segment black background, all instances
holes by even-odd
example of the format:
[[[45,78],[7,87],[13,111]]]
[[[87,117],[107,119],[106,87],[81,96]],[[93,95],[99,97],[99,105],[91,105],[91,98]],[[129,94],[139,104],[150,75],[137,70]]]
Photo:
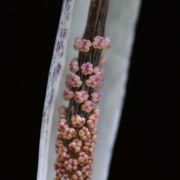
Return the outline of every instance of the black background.
[[[177,179],[178,172],[177,163],[177,132],[180,127],[176,125],[179,119],[178,107],[179,91],[178,86],[179,82],[178,75],[179,65],[178,67],[179,55],[179,36],[180,31],[179,20],[180,22],[178,1],[166,1],[148,0],[143,2],[136,33],[136,37],[132,55],[129,80],[127,86],[127,92],[118,136],[114,151],[109,180],[150,179],[168,179],[173,180]],[[61,5],[61,0],[32,0],[20,1],[1,1],[0,41],[1,45],[0,76],[1,87],[0,100],[1,109],[0,132],[0,180],[35,180],[36,178],[39,138],[42,112],[50,63],[58,24]]]

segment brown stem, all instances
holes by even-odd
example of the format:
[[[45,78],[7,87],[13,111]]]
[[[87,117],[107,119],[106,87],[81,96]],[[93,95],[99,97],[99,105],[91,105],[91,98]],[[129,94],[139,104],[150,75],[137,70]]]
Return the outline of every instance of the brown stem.
[[[93,41],[94,37],[97,36],[104,36],[105,26],[106,18],[108,9],[109,1],[110,0],[91,0],[89,10],[88,18],[87,23],[83,37],[85,39],[89,39],[87,40]],[[95,66],[98,64],[102,51],[100,50],[95,50],[92,47],[88,53],[79,52],[78,60],[79,62],[79,67],[85,62],[89,61],[90,62]],[[71,117],[72,113],[72,108],[75,109],[76,112],[80,114],[82,114],[81,110],[78,104],[73,100],[71,100],[69,104],[68,111],[68,117],[69,117]],[[82,75],[81,71],[80,70],[77,74],[81,77],[81,79],[83,82],[82,88],[77,89],[81,91],[83,86],[83,91],[84,90],[88,90],[87,91],[91,92],[92,90],[88,88],[85,88],[84,83],[85,85],[85,81],[87,78]],[[70,119],[68,118],[68,122],[70,123]]]
[[[91,0],[91,4],[90,5],[88,17],[87,24],[85,30],[83,38],[88,39],[91,41],[92,41],[94,37],[98,35],[100,36],[104,36],[105,22],[106,17],[107,13],[108,6],[109,0]]]

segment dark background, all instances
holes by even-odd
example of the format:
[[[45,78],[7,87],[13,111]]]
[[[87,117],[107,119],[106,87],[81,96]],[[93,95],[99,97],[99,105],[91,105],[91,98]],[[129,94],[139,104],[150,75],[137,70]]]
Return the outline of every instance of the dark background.
[[[129,80],[127,86],[127,91],[120,128],[114,151],[109,180],[150,179],[168,179],[173,180],[178,179],[177,156],[177,132],[180,127],[176,125],[179,119],[178,107],[179,91],[178,86],[179,82],[178,73],[179,68],[178,63],[180,59],[179,36],[180,31],[179,20],[180,22],[178,1],[166,1],[148,0],[143,2],[136,33],[136,37],[132,55]],[[36,178],[40,126],[49,68],[58,24],[61,5],[61,0],[32,0],[18,1],[1,1],[0,22],[0,42],[1,46],[0,75],[1,89],[0,98],[1,111],[0,130],[0,180],[35,180]]]

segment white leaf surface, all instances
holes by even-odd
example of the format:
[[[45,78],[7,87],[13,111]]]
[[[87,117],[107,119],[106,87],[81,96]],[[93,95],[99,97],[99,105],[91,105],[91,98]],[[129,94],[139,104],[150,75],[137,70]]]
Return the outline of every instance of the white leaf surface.
[[[106,180],[108,176],[109,167],[111,159],[114,142],[116,138],[117,129],[119,125],[120,118],[125,92],[126,83],[128,75],[129,59],[134,37],[134,32],[140,5],[140,0],[110,0],[106,26],[106,35],[110,37],[112,41],[113,48],[107,55],[109,60],[105,69],[105,85],[102,91],[102,97],[100,105],[101,113],[101,117],[98,126],[98,139],[95,151],[95,159],[93,175],[93,180]],[[62,99],[62,94],[64,87],[64,77],[67,73],[67,66],[71,58],[77,56],[77,52],[72,49],[73,42],[75,37],[82,36],[83,34],[86,23],[90,0],[64,0],[55,46],[50,70],[46,96],[43,117],[40,141],[39,156],[39,160],[37,180],[51,180],[55,178],[55,173],[53,165],[56,158],[55,149],[55,141],[57,133],[56,127],[58,118],[57,110],[60,105],[68,103]],[[66,32],[65,38],[60,35],[65,30]],[[60,70],[57,68],[61,66]]]

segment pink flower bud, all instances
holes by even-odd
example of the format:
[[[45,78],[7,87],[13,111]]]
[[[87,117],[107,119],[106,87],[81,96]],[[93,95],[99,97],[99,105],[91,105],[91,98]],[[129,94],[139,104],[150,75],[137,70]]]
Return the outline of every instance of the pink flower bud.
[[[74,74],[70,75],[72,74],[68,74],[66,77],[66,85],[69,87],[74,87],[72,88],[80,87],[82,84],[82,82],[79,76]]]
[[[63,138],[69,140],[75,137],[76,136],[76,132],[74,128],[66,128],[65,131],[62,132],[62,134]]]
[[[102,48],[106,49],[110,49],[112,46],[111,41],[109,37],[105,37],[104,40],[104,44],[103,45],[104,47]]]
[[[68,127],[67,122],[67,120],[65,119],[61,119],[59,123],[58,124],[58,130],[61,132],[65,131]]]
[[[88,52],[91,46],[91,42],[89,40],[78,38],[76,38],[74,43],[74,47],[75,49],[80,51],[83,52]]]
[[[81,115],[73,115],[71,119],[72,124],[74,128],[81,128],[85,123],[85,118],[80,116]]]
[[[86,164],[89,159],[89,156],[84,152],[80,152],[79,154],[78,161],[80,165],[82,165]]]
[[[78,139],[76,139],[72,141],[68,146],[70,151],[75,152],[73,153],[77,153],[81,151],[82,143],[82,141]]]
[[[97,66],[96,66],[93,71],[94,73],[97,77],[102,76],[103,76],[103,72],[104,73],[102,68]]]
[[[65,78],[65,83],[67,87],[71,87],[72,75],[73,74],[67,74]]]
[[[87,62],[88,63],[83,63],[81,66],[82,74],[87,75],[91,75],[93,72],[93,65],[91,63]]]
[[[82,148],[86,153],[91,154],[92,154],[93,151],[96,143],[93,139],[88,139],[90,140],[85,141]]]
[[[74,97],[76,102],[78,103],[82,103],[86,101],[87,100],[89,96],[87,92],[88,91],[76,91],[75,93],[75,97]]]
[[[65,106],[62,106],[58,109],[59,115],[60,118],[65,118],[67,113],[67,108]]]
[[[95,49],[107,49],[111,48],[111,42],[109,38],[110,37],[103,38],[105,37],[97,36],[94,38],[94,40],[92,44]]]
[[[89,87],[95,88],[98,84],[98,79],[95,75],[91,75],[87,81],[86,79],[86,86]]]
[[[71,86],[75,88],[76,87],[80,87],[82,84],[82,82],[79,76],[77,75],[73,75],[71,79]]]
[[[75,171],[73,170],[77,170],[78,161],[75,159],[70,158],[70,159],[65,161],[64,164],[66,170],[70,172]]]
[[[107,62],[107,58],[105,57],[100,57],[99,64],[97,64],[101,67],[103,67]]]
[[[98,92],[93,92],[91,95],[91,101],[96,104],[98,104],[101,96],[102,95]]]
[[[97,84],[95,88],[96,89],[98,90],[99,89],[103,87],[104,83],[104,75],[100,75],[102,76],[98,76],[97,79]]]
[[[83,141],[84,141],[88,140],[91,136],[89,129],[86,127],[81,127],[83,128],[79,130],[78,134]]]
[[[95,49],[103,49],[103,44],[104,38],[100,36],[96,36],[94,39],[93,43],[92,44]]]
[[[76,73],[79,69],[79,67],[78,62],[76,58],[72,59],[72,60],[69,65],[69,68],[71,72]]]
[[[89,77],[90,78],[86,80],[86,85],[87,87],[91,87],[97,89],[98,87],[98,89],[102,87],[103,85],[104,79],[103,75],[100,76],[92,75]]]
[[[69,90],[70,89],[65,89],[63,95],[65,100],[69,100],[73,98],[74,96],[74,92]]]
[[[100,109],[96,107],[93,112],[94,112],[94,113],[97,117],[98,119],[100,115]]]
[[[87,124],[90,129],[95,128],[98,120],[98,118],[95,114],[91,114],[88,119],[87,122]]]
[[[81,107],[81,109],[87,113],[89,113],[93,110],[95,106],[93,102],[89,100],[85,102]]]

